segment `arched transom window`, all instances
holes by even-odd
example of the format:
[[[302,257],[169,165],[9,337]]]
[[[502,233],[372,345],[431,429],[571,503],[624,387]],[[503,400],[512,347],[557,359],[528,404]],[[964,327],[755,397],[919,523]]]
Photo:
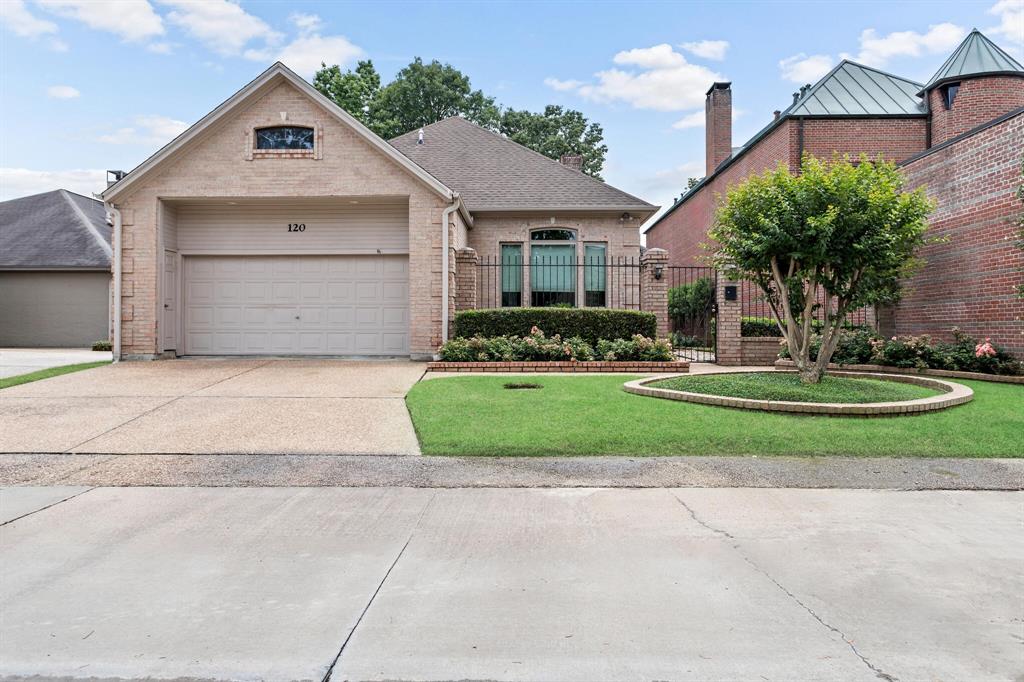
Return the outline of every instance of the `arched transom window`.
[[[276,126],[256,129],[256,149],[261,150],[314,150],[314,129],[309,127],[291,126]]]

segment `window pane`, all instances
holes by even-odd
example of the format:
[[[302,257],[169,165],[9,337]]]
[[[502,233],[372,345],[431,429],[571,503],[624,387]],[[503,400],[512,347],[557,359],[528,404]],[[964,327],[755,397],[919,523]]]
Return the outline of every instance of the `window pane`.
[[[548,229],[535,231],[531,233],[531,240],[536,241],[575,241],[575,232],[571,230],[561,229]]]
[[[257,149],[313,150],[313,128],[280,126],[276,127],[257,129],[256,134]]]
[[[584,248],[584,271],[585,305],[600,307],[606,305],[606,244],[586,244]]]
[[[522,244],[506,244],[501,246],[502,307],[517,307],[521,305],[522,280]]]
[[[575,247],[571,245],[533,245],[531,249],[531,304],[536,306],[566,305],[575,306],[576,273]]]

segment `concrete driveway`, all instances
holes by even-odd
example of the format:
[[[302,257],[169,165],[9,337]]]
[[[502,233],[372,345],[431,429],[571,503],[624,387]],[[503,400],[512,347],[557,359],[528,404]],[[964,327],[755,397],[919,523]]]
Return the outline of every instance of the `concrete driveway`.
[[[112,357],[111,351],[92,351],[88,349],[54,349],[0,348],[0,378],[15,376],[53,367],[75,364],[106,361],[110,361]]]
[[[403,397],[423,373],[424,364],[400,361],[371,362],[338,360],[262,359],[182,359],[145,363],[121,363],[0,390],[0,453],[208,454],[351,454],[418,455],[418,445]]]
[[[602,489],[220,488],[68,488],[0,490],[0,622],[0,678],[323,680],[330,669],[332,680],[866,680],[1019,680],[1024,556],[1023,493],[987,492],[699,489],[606,490]]]

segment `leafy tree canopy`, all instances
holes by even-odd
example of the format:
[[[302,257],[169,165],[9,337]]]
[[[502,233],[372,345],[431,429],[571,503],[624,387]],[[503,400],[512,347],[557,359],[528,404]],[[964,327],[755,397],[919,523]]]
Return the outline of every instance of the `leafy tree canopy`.
[[[322,64],[312,82],[316,88],[383,138],[388,139],[452,116],[457,115],[554,159],[566,154],[583,155],[583,171],[599,179],[608,148],[603,142],[603,129],[598,123],[590,123],[581,112],[550,105],[541,112],[502,110],[493,97],[486,96],[481,90],[473,90],[468,77],[450,65],[434,61],[426,63],[419,57],[400,71],[392,82],[382,86],[380,76],[370,60],[359,62],[354,70],[342,71],[339,66]]]
[[[903,192],[904,177],[893,163],[861,157],[858,163],[836,157],[829,163],[805,155],[799,175],[793,175],[784,166],[749,179],[729,190],[709,235],[720,247],[712,260],[732,279],[754,281],[762,290],[803,379],[811,384],[819,382],[839,341],[839,332],[847,313],[866,305],[891,304],[899,300],[901,280],[919,265],[914,252],[925,243],[926,217],[933,208],[922,190]],[[810,360],[814,317],[821,317],[821,347],[815,361]]]

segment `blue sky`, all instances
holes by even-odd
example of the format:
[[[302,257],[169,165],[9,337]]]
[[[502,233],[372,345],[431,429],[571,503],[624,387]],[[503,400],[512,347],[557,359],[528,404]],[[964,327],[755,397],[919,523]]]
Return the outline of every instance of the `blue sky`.
[[[415,56],[449,62],[471,77],[472,83],[508,107],[538,109],[551,102],[575,108],[603,126],[610,151],[604,173],[608,182],[657,204],[666,204],[683,189],[687,177],[704,175],[703,94],[713,80],[732,80],[735,107],[734,144],[740,144],[769,121],[773,110],[784,108],[799,85],[816,79],[844,56],[923,82],[974,26],[1020,59],[1024,50],[1024,0],[987,0],[980,2],[719,2],[715,3],[597,2],[230,2],[226,0],[0,0],[0,172],[0,200],[61,187],[85,193],[102,189],[104,169],[131,169],[279,58],[309,79],[320,60],[352,67],[358,58],[371,58],[386,81]]]

